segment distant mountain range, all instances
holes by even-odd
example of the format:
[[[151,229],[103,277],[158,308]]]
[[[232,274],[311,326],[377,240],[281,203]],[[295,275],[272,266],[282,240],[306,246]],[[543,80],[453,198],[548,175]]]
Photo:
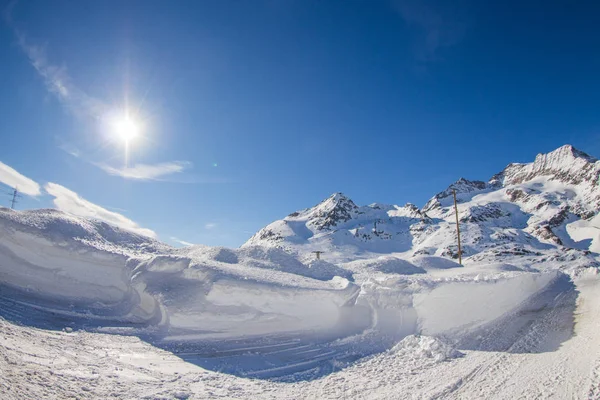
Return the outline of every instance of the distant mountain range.
[[[456,189],[464,258],[466,263],[477,261],[505,261],[517,257],[533,265],[550,260],[565,261],[583,258],[595,263],[593,253],[600,252],[600,218],[596,217],[600,208],[599,161],[570,145],[566,145],[546,154],[539,154],[532,163],[511,163],[487,182],[469,180],[462,178],[431,198],[422,209],[410,203],[403,206],[374,203],[366,206],[358,206],[343,193],[335,193],[315,206],[295,212],[266,226],[249,239],[242,247],[260,245],[280,248],[306,259],[312,257],[311,251],[324,251],[323,258],[333,262],[346,262],[356,259],[377,257],[390,254],[403,259],[421,255],[432,255],[456,259],[458,255],[456,228],[452,192]]]

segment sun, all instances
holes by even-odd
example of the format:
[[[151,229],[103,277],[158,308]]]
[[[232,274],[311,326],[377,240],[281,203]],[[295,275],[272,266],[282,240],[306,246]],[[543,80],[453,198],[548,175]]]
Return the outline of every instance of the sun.
[[[121,118],[115,121],[115,132],[118,138],[122,140],[127,143],[136,138],[139,134],[140,129],[138,125],[135,120],[131,119],[127,114]]]
[[[129,110],[126,108],[120,111],[115,111],[110,117],[107,133],[115,140],[121,143],[124,151],[124,157],[125,167],[127,167],[129,162],[130,153],[135,141],[142,135],[145,129],[145,125],[132,115]]]

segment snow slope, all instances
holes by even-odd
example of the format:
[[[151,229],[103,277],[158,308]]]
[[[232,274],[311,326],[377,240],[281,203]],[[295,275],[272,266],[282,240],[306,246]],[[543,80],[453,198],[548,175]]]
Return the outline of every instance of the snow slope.
[[[600,294],[598,278],[597,213],[599,209],[598,162],[568,145],[526,164],[511,164],[487,182],[460,180],[432,198],[421,210],[410,204],[401,207],[378,204],[360,207],[339,192],[314,207],[295,213],[262,229],[240,249],[194,246],[176,249],[150,238],[54,210],[13,211],[0,208],[0,390],[4,398],[200,398],[217,397],[242,398],[461,398],[552,397],[597,398],[600,363],[597,299]],[[464,248],[464,265],[457,264],[452,189],[457,191]],[[312,251],[325,251],[322,260],[315,260]]]

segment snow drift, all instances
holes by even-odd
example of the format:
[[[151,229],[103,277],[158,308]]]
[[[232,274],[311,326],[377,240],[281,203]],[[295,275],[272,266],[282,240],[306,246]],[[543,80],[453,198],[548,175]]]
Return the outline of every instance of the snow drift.
[[[351,273],[329,264],[305,265],[276,249],[245,249],[241,251],[200,247],[181,252],[148,238],[113,227],[49,210],[18,212],[2,209],[0,215],[0,283],[13,293],[18,293],[18,300],[23,305],[94,325],[156,326],[171,335],[196,334],[195,338],[234,335],[255,335],[286,331],[327,329],[336,324],[339,317],[339,308],[358,294],[358,287],[339,275],[351,278]]]

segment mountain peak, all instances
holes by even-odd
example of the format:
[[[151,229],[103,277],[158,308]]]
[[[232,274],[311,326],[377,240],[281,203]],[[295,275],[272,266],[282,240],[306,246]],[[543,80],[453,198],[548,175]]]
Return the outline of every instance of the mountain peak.
[[[491,184],[502,184],[500,185],[518,184],[540,176],[548,176],[552,179],[562,181],[566,183],[577,184],[584,182],[595,183],[598,177],[598,172],[595,165],[597,159],[577,149],[571,145],[567,144],[560,147],[550,152],[538,154],[533,163],[519,164],[514,163],[508,165],[502,172],[494,176],[490,181]]]
[[[582,159],[588,162],[596,162],[597,159],[576,148],[569,144],[566,144],[546,154],[542,153],[538,154],[534,163],[543,162],[547,160],[572,160],[576,158]]]
[[[352,218],[353,213],[355,213],[358,208],[353,201],[341,192],[336,192],[313,208],[311,219],[312,219],[311,223],[319,229],[323,229],[335,226],[340,222],[344,222]]]
[[[322,201],[313,208],[325,211],[330,211],[338,207],[348,209],[357,207],[353,201],[348,197],[344,194],[340,192],[335,192],[327,198]]]
[[[332,194],[325,200],[329,200],[330,199],[335,202],[347,201],[351,201],[350,198],[343,193],[341,192],[336,192]]]

